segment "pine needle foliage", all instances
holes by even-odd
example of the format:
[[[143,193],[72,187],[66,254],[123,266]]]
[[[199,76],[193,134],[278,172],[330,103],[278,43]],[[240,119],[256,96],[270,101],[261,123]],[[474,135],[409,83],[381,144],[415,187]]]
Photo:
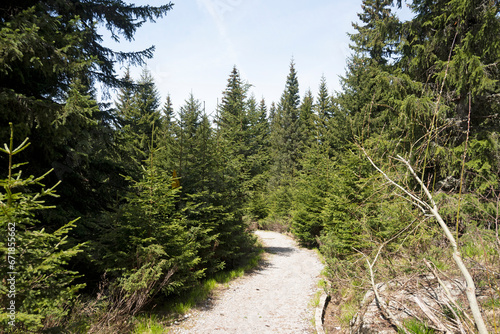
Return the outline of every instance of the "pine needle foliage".
[[[3,232],[0,252],[6,264],[1,267],[2,280],[0,284],[2,309],[0,316],[0,325],[3,332],[21,333],[32,332],[47,328],[57,327],[68,313],[73,301],[84,284],[75,284],[75,279],[80,275],[68,266],[69,261],[83,250],[83,244],[68,246],[68,234],[75,227],[76,219],[52,231],[46,229],[36,217],[37,212],[54,208],[45,204],[45,197],[56,196],[55,189],[57,185],[47,188],[42,182],[49,172],[39,177],[32,176],[24,177],[20,168],[25,163],[15,164],[13,158],[28,147],[29,143],[27,139],[14,148],[13,127],[11,123],[10,144],[6,144],[0,149],[8,158],[7,176],[0,181],[2,189],[0,196],[0,225]]]

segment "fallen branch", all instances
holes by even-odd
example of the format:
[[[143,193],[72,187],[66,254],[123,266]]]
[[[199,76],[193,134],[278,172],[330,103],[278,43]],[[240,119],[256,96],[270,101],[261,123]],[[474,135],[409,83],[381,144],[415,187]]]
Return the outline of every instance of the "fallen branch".
[[[398,155],[397,159],[406,165],[406,166],[412,175],[421,187],[428,199],[428,202],[419,198],[406,189],[401,186],[388,177],[371,159],[363,148],[361,148],[365,155],[376,170],[380,172],[388,182],[389,182],[405,193],[424,213],[429,212],[433,215],[438,222],[453,249],[452,256],[456,264],[466,281],[466,287],[465,291],[474,320],[477,329],[480,334],[487,334],[488,332],[480,311],[476,296],[476,288],[473,280],[461,257],[461,253],[458,249],[457,243],[453,235],[439,213],[437,206],[430,192],[418,175],[417,175],[408,161]]]
[[[413,299],[414,301],[428,318],[432,321],[437,328],[439,330],[444,332],[448,334],[449,333],[451,334],[451,332],[434,314],[427,306],[427,305],[418,298],[418,296],[414,296]]]
[[[410,334],[406,329],[400,322],[392,313],[388,307],[386,307],[384,302],[380,296],[377,288],[375,282],[373,268],[383,247],[384,247],[386,243],[383,243],[379,248],[377,253],[372,263],[371,263],[366,255],[360,252],[364,256],[368,266],[372,288],[374,292],[375,298],[382,312],[386,318],[394,324],[397,328],[401,330],[406,334]]]
[[[469,317],[467,313],[463,311],[462,309],[457,303],[451,294],[451,293],[447,287],[444,283],[440,278],[433,264],[425,259],[423,259],[424,262],[429,269],[433,274],[442,288],[446,295],[448,299],[453,305],[457,310],[462,310],[462,311],[466,318],[474,325],[474,321]],[[454,316],[457,321],[457,325],[458,325],[461,332],[461,333],[465,333],[463,326],[463,324],[459,321],[459,317],[455,311],[451,306],[447,305],[448,308],[450,309]]]

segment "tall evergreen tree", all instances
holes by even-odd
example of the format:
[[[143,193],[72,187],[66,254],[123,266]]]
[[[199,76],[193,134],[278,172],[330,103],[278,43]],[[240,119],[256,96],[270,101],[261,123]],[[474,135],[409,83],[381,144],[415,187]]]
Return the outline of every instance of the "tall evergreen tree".
[[[127,174],[114,133],[117,126],[112,113],[106,106],[97,104],[94,84],[103,83],[104,87],[117,87],[121,84],[113,67],[118,63],[141,64],[152,55],[153,48],[137,52],[116,52],[104,46],[98,27],[103,26],[110,31],[115,39],[122,37],[131,41],[137,29],[146,21],[152,21],[165,15],[171,8],[171,3],[157,7],[129,5],[119,0],[105,1],[6,1],[0,2],[0,51],[2,55],[0,62],[0,124],[14,123],[15,133],[22,137],[29,137],[32,145],[19,154],[21,161],[29,161],[25,171],[29,175],[39,175],[54,167],[54,173],[47,175],[46,183],[51,184],[64,180],[58,190],[60,198],[48,198],[48,205],[57,204],[57,209],[51,212],[43,211],[36,213],[46,231],[55,231],[66,223],[69,218],[84,217],[72,232],[72,242],[96,241],[102,228],[109,228],[108,222],[99,215],[114,206],[118,193],[123,191],[125,185],[120,174]],[[91,257],[90,252],[77,255],[81,261],[85,255],[88,259],[71,264],[87,275],[86,282],[95,282],[102,272]],[[0,138],[7,139],[9,134],[5,127],[0,127]],[[98,247],[91,247],[94,256],[103,251]]]
[[[123,85],[119,89],[117,95],[117,100],[114,102],[119,118],[118,122],[120,127],[125,126],[126,122],[126,115],[132,113],[132,111],[135,107],[134,104],[136,101],[134,100],[135,90],[135,84],[130,74],[130,69],[128,66],[122,79]]]
[[[322,120],[324,120],[332,118],[334,114],[333,111],[333,106],[332,99],[328,92],[327,84],[326,79],[323,74],[320,83],[319,90],[317,99],[315,105],[314,109],[318,117]]]
[[[314,108],[317,128],[316,129],[316,140],[326,146],[329,151],[330,156],[332,156],[334,151],[338,152],[342,145],[340,142],[344,142],[346,138],[345,133],[341,133],[341,129],[345,130],[346,127],[348,127],[342,113],[336,112],[336,107],[334,103],[334,98],[328,92],[326,78],[322,76],[316,101]]]
[[[166,128],[172,127],[175,121],[175,112],[173,106],[172,100],[170,94],[168,94],[166,98],[166,100],[163,109],[164,118],[165,118],[164,124]]]
[[[277,110],[275,102],[271,102],[271,104],[269,108],[269,116],[268,118],[271,129],[275,129],[275,128],[277,125]]]
[[[229,77],[225,91],[223,93],[222,103],[219,107],[219,117],[216,121],[218,125],[218,133],[220,149],[225,161],[224,182],[234,193],[234,204],[241,209],[245,200],[247,194],[248,186],[247,182],[251,177],[250,173],[251,167],[251,162],[247,159],[250,153],[249,146],[249,122],[247,96],[248,86],[243,83],[238,70],[234,67]]]
[[[183,201],[181,207],[197,237],[200,248],[201,266],[206,269],[208,275],[224,268],[231,268],[237,264],[253,246],[253,240],[247,232],[242,219],[242,200],[238,197],[242,190],[235,188],[234,180],[229,173],[233,167],[227,163],[233,158],[227,155],[227,151],[220,148],[223,139],[213,132],[208,117],[202,113],[201,103],[191,94],[185,105],[181,107],[179,132],[176,136],[180,143],[179,172]]]
[[[274,124],[272,131],[272,141],[273,149],[272,154],[273,158],[272,177],[276,185],[280,185],[287,184],[296,174],[299,169],[299,160],[301,155],[302,145],[302,139],[300,119],[300,107],[299,85],[294,63],[292,59],[290,66],[290,71],[288,75],[284,91],[282,95],[273,120]]]
[[[302,139],[303,151],[310,147],[315,138],[317,138],[316,131],[317,118],[315,116],[313,108],[314,108],[314,98],[311,91],[307,90],[305,94],[302,102],[300,106],[300,119],[301,131],[300,129]]]
[[[285,88],[275,112],[271,109],[272,120],[271,121],[271,163],[269,179],[270,205],[270,213],[274,218],[285,217],[289,217],[291,205],[291,194],[293,182],[300,169],[300,160],[303,148],[303,140],[302,127],[300,115],[300,101],[298,80],[293,59],[290,64],[290,71],[287,77]]]
[[[270,126],[267,117],[267,106],[263,98],[258,106],[253,96],[251,96],[248,101],[248,117],[249,121],[248,138],[248,144],[249,150],[247,158],[250,167],[249,176],[247,183],[248,194],[246,202],[246,214],[252,218],[261,219],[267,217],[267,205],[265,201],[266,185],[266,181],[268,177],[269,163],[269,146]]]
[[[151,57],[153,48],[138,52],[116,52],[102,45],[102,37],[98,32],[96,22],[102,24],[112,32],[113,38],[118,39],[120,35],[131,41],[136,30],[145,21],[151,21],[166,14],[172,8],[171,4],[156,7],[128,5],[119,0],[107,1],[74,1],[70,2],[52,1],[28,1],[18,2],[8,0],[0,3],[0,47],[4,56],[0,61],[0,105],[3,111],[0,117],[0,123],[5,124],[13,122],[18,133],[23,136],[29,136],[34,144],[23,153],[31,161],[30,168],[36,174],[49,168],[56,161],[64,165],[65,155],[75,149],[66,145],[67,137],[63,137],[60,131],[74,135],[74,131],[63,129],[66,123],[56,121],[69,117],[79,117],[75,113],[68,115],[62,110],[68,91],[76,80],[88,88],[100,81],[106,85],[117,86],[119,82],[114,71],[114,63],[128,61],[141,64],[145,58]],[[109,118],[103,110],[92,117],[104,131]],[[8,136],[4,129],[0,129],[0,137],[4,138]]]
[[[428,172],[428,177],[451,189],[457,189],[460,177],[459,165],[451,162],[460,160],[464,150],[468,146],[469,152],[466,169],[470,168],[463,185],[469,191],[489,188],[493,184],[498,184],[499,176],[490,166],[498,165],[495,155],[498,145],[497,137],[499,125],[498,119],[492,116],[498,112],[498,80],[497,61],[500,50],[500,40],[493,38],[500,31],[499,8],[497,2],[479,1],[450,1],[446,3],[427,3],[416,0],[411,6],[416,15],[408,25],[403,52],[402,66],[408,69],[409,76],[421,85],[423,94],[406,97],[403,104],[406,118],[412,117],[408,113],[413,109],[420,111],[414,117],[418,117],[419,122],[425,125],[426,138],[423,142],[421,155]],[[425,104],[426,108],[414,108],[417,103],[423,105],[426,100],[432,100],[440,104],[436,107],[429,103]],[[456,181],[445,182],[446,178]],[[470,142],[466,146],[467,136]]]
[[[240,74],[236,67],[234,66],[228,79],[226,88],[223,94],[221,105],[219,106],[220,112],[219,126],[223,132],[224,137],[230,135],[224,133],[224,127],[229,131],[235,131],[238,127],[240,131],[244,131],[248,125],[247,125],[245,104],[247,96],[247,88],[241,79]]]
[[[144,69],[139,80],[132,91],[127,87],[122,88],[116,104],[118,116],[120,120],[121,126],[120,130],[125,151],[124,156],[128,156],[134,162],[136,166],[140,166],[149,157],[151,140],[161,131],[162,125],[162,118],[160,110],[160,98],[152,77],[148,69]],[[125,79],[129,83],[133,83],[126,72]]]
[[[396,37],[399,31],[399,21],[396,16],[389,7],[393,4],[393,0],[363,0],[362,5],[363,12],[358,14],[359,19],[364,26],[357,23],[353,23],[353,27],[358,31],[358,33],[350,35],[351,39],[354,43],[353,50],[357,53],[365,55],[371,60],[378,64],[383,65],[387,63],[395,52],[398,41]]]
[[[161,149],[158,153],[159,158],[158,160],[164,170],[170,171],[173,175],[177,176],[177,158],[179,155],[179,146],[180,142],[176,136],[179,133],[178,128],[178,123],[175,117],[175,113],[172,102],[171,96],[168,94],[162,110],[162,127],[159,132],[158,145]]]
[[[200,144],[200,140],[197,136],[201,125],[202,117],[202,106],[200,101],[196,99],[192,93],[181,107],[179,113],[179,124],[176,136],[179,143],[179,148],[176,166],[178,174],[181,178],[181,184],[185,193],[193,194],[203,189],[199,178],[201,171],[199,170],[202,151]]]
[[[1,295],[0,301],[4,306],[0,312],[0,331],[6,333],[39,332],[52,321],[60,321],[69,313],[68,308],[76,297],[77,293],[85,284],[74,284],[79,272],[67,268],[68,262],[82,251],[82,244],[68,248],[68,235],[75,225],[74,220],[53,231],[46,231],[43,223],[36,218],[36,211],[54,209],[45,203],[45,197],[54,196],[57,184],[46,189],[42,183],[49,172],[39,177],[31,176],[24,178],[19,167],[24,164],[14,163],[16,156],[30,145],[27,139],[15,146],[13,127],[10,123],[11,135],[9,144],[5,143],[0,152],[8,157],[7,177],[0,180],[0,198],[2,209],[0,213],[0,226],[5,232],[1,235],[0,256],[6,261],[0,270],[3,278],[0,284]],[[31,192],[38,187],[43,187],[39,191]]]

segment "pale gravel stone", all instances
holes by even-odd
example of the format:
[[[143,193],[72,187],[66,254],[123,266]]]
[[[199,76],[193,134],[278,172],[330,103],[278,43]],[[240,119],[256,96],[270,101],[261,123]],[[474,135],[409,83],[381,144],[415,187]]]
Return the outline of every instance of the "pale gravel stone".
[[[221,292],[212,300],[208,301],[208,307],[195,311],[185,320],[180,324],[172,327],[170,333],[182,333],[211,334],[216,333],[247,334],[298,334],[302,333],[309,334],[314,333],[314,327],[312,323],[314,316],[313,297],[318,290],[317,285],[323,266],[314,251],[299,248],[294,240],[287,236],[275,232],[263,231],[255,231],[269,253],[267,254],[265,263],[262,267],[251,274],[230,283],[229,288]]]

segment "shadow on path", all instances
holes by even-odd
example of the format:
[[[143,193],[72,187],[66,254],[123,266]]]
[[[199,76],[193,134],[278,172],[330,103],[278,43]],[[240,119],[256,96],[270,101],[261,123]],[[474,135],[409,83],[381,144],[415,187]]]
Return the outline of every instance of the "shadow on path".
[[[296,249],[292,247],[264,247],[265,252],[272,254],[275,254],[281,256],[290,256],[290,254],[296,251]]]

